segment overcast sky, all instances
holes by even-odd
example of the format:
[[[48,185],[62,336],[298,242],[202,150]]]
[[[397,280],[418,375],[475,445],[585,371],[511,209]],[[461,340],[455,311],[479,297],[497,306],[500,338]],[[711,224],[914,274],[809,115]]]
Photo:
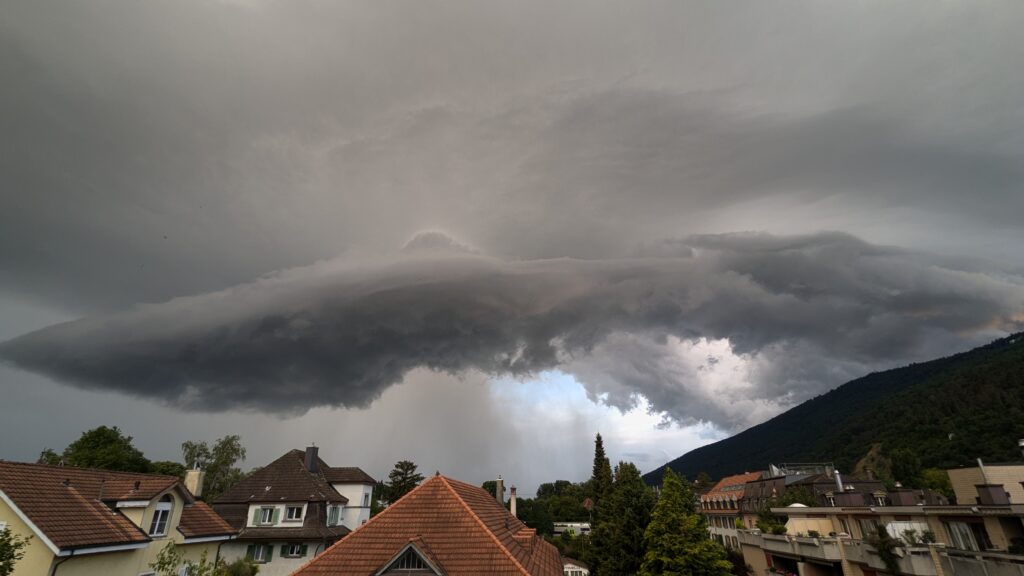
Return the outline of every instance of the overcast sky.
[[[864,373],[962,350],[1024,328],[1024,40],[1024,5],[1018,2],[515,2],[137,1],[45,2],[13,0],[0,6],[0,456],[30,461],[45,446],[60,449],[89,426],[119,425],[151,459],[176,459],[180,442],[241,433],[252,467],[314,441],[331,464],[361,466],[380,477],[401,457],[474,483],[502,474],[529,494],[541,480],[587,478],[594,432],[602,432],[612,458],[634,460],[645,472],[703,443],[734,433]]]

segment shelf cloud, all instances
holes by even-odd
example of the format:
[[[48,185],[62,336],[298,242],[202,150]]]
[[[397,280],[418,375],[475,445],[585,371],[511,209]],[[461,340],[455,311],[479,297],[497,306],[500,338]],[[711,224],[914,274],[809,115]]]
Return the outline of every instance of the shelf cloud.
[[[524,376],[566,365],[586,381],[589,365],[599,365],[601,378],[622,388],[608,400],[625,408],[642,394],[654,409],[679,422],[708,421],[728,430],[737,426],[736,415],[708,407],[699,379],[678,370],[663,370],[666,341],[727,340],[733,353],[764,360],[795,354],[785,364],[812,370],[811,375],[787,371],[752,380],[750,399],[769,399],[788,394],[798,400],[822,391],[834,378],[812,372],[823,362],[872,366],[921,354],[926,335],[950,334],[962,337],[1018,329],[1024,322],[1024,278],[1011,272],[984,269],[981,262],[949,262],[931,255],[874,245],[840,232],[788,237],[754,233],[694,236],[676,241],[678,254],[597,260],[561,259],[512,261],[468,252],[459,242],[434,233],[409,243],[431,249],[371,259],[342,258],[282,271],[232,288],[55,325],[0,344],[0,357],[17,366],[86,388],[114,390],[195,410],[255,409],[282,413],[302,412],[316,406],[364,407],[416,367],[458,373],[473,369],[490,374]],[[640,377],[626,375],[618,363],[653,366]],[[646,345],[626,345],[623,335],[644,336]]]

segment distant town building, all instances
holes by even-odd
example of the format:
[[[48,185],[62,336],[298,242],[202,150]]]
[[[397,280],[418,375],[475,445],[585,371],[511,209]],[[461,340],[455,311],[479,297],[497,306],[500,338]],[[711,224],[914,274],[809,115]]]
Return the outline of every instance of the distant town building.
[[[260,564],[260,576],[283,576],[291,573],[335,542],[368,521],[374,479],[360,469],[332,467],[319,458],[316,446],[304,450],[291,450],[226,491],[213,504],[214,509],[239,531],[238,539],[222,548],[221,555],[229,562],[241,557],[246,557]]]
[[[590,570],[588,565],[582,561],[567,557],[562,557],[563,567],[563,576],[589,576]]]
[[[557,537],[562,535],[563,533],[567,533],[573,536],[589,535],[591,531],[591,524],[588,522],[553,522],[553,535]]]
[[[723,478],[707,492],[699,496],[701,510],[707,519],[708,531],[713,539],[730,548],[739,549],[737,527],[738,523],[745,527],[754,527],[753,520],[743,518],[740,509],[740,502],[744,497],[748,482],[752,482],[761,478],[763,472],[749,472]]]
[[[951,505],[934,493],[926,490],[898,489],[851,504],[775,507],[770,512],[785,519],[786,534],[764,534],[757,530],[740,530],[738,537],[744,558],[756,574],[797,574],[803,576],[873,576],[898,572],[907,576],[1016,576],[1024,573],[1024,502],[1014,503],[1007,494],[1024,480],[1024,466],[1007,466],[996,475],[986,465],[984,477],[979,469],[949,470],[951,478],[956,477],[958,505]],[[886,559],[875,546],[881,529],[895,546]],[[967,484],[978,479],[970,493]]]
[[[564,565],[557,549],[512,515],[487,490],[437,474],[427,480],[296,572],[295,576],[332,575],[395,575],[476,576],[484,574],[564,576]]]
[[[216,558],[219,547],[233,538],[237,531],[191,493],[177,477],[0,461],[0,528],[7,528],[17,535],[32,537],[24,557],[15,564],[14,576],[50,575],[59,569],[59,576],[133,576],[153,573],[149,565],[166,545],[173,542],[186,560],[197,561],[204,552],[211,561]],[[190,480],[198,493],[202,486],[196,482],[198,475],[191,471]]]

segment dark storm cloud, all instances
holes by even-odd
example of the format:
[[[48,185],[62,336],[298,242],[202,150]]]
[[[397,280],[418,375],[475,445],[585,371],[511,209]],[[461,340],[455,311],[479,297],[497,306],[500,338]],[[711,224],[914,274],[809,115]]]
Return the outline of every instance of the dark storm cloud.
[[[736,353],[752,355],[777,347],[788,353],[804,352],[837,361],[872,365],[916,355],[930,331],[962,336],[1018,329],[1024,322],[1024,277],[1003,272],[965,271],[925,254],[873,245],[844,234],[827,233],[790,238],[755,234],[696,236],[683,242],[694,251],[692,256],[594,260],[564,259],[514,262],[442,248],[419,255],[361,261],[342,259],[289,270],[230,289],[53,326],[0,344],[0,356],[18,367],[42,373],[82,387],[116,390],[192,409],[219,410],[245,407],[275,412],[302,411],[318,405],[364,406],[416,367],[458,373],[472,368],[492,374],[522,375],[581,361],[614,334],[637,334],[657,340],[672,334],[680,339],[729,339]],[[680,421],[706,419],[730,428],[729,414],[703,411],[701,404],[678,401],[635,382],[623,382],[626,388],[649,396],[652,408]],[[780,382],[773,378],[755,383],[754,398],[778,395]],[[647,361],[639,347],[626,354],[634,364]],[[797,392],[802,397],[832,382],[821,381]],[[431,235],[428,245],[459,244]],[[679,392],[698,382],[674,382]]]

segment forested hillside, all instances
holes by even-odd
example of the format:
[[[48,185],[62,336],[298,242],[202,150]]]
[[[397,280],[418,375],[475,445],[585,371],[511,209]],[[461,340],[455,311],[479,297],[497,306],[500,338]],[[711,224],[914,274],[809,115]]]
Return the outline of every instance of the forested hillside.
[[[887,452],[903,448],[913,451],[925,467],[946,468],[966,464],[979,457],[995,462],[1020,460],[1017,440],[1024,437],[1024,332],[957,355],[869,375],[850,382],[737,435],[690,452],[671,462],[667,466],[692,479],[702,470],[715,478],[734,473],[763,469],[770,463],[834,460],[840,470],[849,470],[877,443]],[[645,475],[647,483],[658,483],[664,466]]]

